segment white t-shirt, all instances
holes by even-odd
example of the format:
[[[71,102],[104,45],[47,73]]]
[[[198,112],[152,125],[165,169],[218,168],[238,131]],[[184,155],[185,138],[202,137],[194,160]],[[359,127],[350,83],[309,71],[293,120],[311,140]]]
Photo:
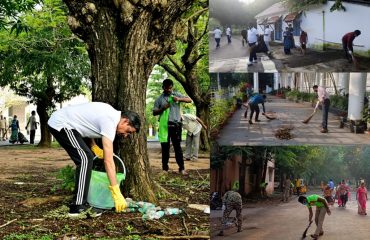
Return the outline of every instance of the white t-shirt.
[[[200,132],[202,128],[202,125],[197,121],[197,117],[193,115],[189,114],[183,114],[182,116],[182,120],[183,128],[187,130],[189,135],[193,134],[194,135]]]
[[[226,30],[226,35],[231,35],[231,29],[228,27]]]
[[[215,29],[214,32],[214,37],[217,38],[221,38],[222,31],[219,29]]]
[[[92,103],[87,103],[65,107],[53,113],[48,121],[48,125],[53,128],[59,131],[63,128],[70,129],[74,129],[80,133],[82,137],[93,138],[102,138],[103,135],[113,142],[116,135],[117,126],[121,118],[121,111],[118,111],[108,104],[99,102],[90,102]]]
[[[249,43],[253,43],[257,42],[257,32],[256,28],[252,27],[252,28],[248,30],[248,37],[247,39]]]
[[[270,28],[266,28],[264,31],[264,41],[271,41],[271,29]]]

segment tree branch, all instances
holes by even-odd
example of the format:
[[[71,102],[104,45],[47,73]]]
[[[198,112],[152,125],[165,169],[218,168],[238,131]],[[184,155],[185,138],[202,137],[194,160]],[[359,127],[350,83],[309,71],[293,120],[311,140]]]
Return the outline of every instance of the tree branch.
[[[182,84],[186,84],[186,79],[183,73],[178,72],[171,67],[170,64],[162,62],[158,65],[160,66],[164,69],[171,75],[179,82]]]
[[[190,16],[186,19],[182,20],[185,22],[186,22],[193,18],[197,17],[203,13],[204,12],[208,10],[208,6],[207,8],[204,8],[196,12]]]
[[[182,67],[179,66],[176,61],[173,57],[167,54],[166,56],[174,66],[178,72],[180,72],[183,76],[184,74],[184,70],[183,72]]]

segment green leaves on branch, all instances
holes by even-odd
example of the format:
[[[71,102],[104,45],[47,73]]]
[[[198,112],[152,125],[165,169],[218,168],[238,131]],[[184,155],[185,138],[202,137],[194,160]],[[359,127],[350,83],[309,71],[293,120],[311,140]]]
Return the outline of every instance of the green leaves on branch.
[[[90,70],[90,63],[84,45],[71,32],[67,24],[66,17],[66,8],[62,2],[58,0],[45,0],[41,9],[35,10],[22,16],[22,24],[27,27],[27,33],[20,30],[14,29],[19,36],[11,35],[5,30],[0,32],[0,86],[10,86],[17,94],[28,97],[31,102],[41,103],[45,106],[50,107],[54,104],[67,100],[81,93],[83,89],[83,85],[87,86]]]
[[[0,3],[0,30],[4,29],[10,25],[13,30],[15,29],[19,34],[19,32],[24,30],[28,30],[28,28],[19,20],[19,16],[21,16],[24,12],[32,10],[38,4],[40,4],[44,1],[40,0],[1,0]]]

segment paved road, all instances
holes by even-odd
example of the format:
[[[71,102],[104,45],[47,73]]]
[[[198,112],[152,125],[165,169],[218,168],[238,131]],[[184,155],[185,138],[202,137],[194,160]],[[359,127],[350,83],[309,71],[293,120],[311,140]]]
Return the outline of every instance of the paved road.
[[[357,68],[346,60],[343,53],[340,49],[329,49],[323,52],[311,49],[307,49],[306,55],[303,56],[298,48],[292,49],[292,55],[285,55],[283,51],[283,46],[279,43],[271,43],[271,54],[257,53],[258,61],[259,62],[248,67],[247,65],[249,53],[246,44],[243,48],[241,38],[240,36],[233,37],[232,44],[227,44],[226,36],[221,39],[221,47],[217,49],[215,41],[212,35],[209,36],[209,72],[278,72],[284,71],[295,72],[309,71],[332,72],[337,72],[370,71],[370,58],[360,57],[357,56],[358,64]]]
[[[276,72],[284,67],[280,60],[273,60],[268,56],[264,53],[258,53],[257,56],[259,62],[247,67],[249,55],[249,49],[246,44],[243,46],[241,37],[232,37],[232,43],[228,45],[226,37],[221,38],[221,47],[216,50],[216,44],[214,39],[210,39],[209,44],[210,53],[209,54],[209,71],[212,72]]]
[[[221,132],[217,141],[221,145],[235,145],[239,146],[252,145],[300,145],[304,144],[315,145],[345,145],[370,144],[370,134],[354,134],[347,128],[339,129],[340,118],[329,113],[329,134],[324,134],[320,133],[321,126],[322,112],[319,110],[311,120],[309,124],[303,124],[301,121],[308,117],[313,111],[312,105],[305,103],[297,103],[268,95],[268,101],[265,105],[267,111],[271,111],[276,112],[277,120],[267,120],[264,116],[260,115],[261,122],[250,125],[244,117],[244,113],[245,109],[239,110],[235,113]],[[290,140],[280,140],[275,137],[275,131],[281,127],[293,127],[292,133],[294,137]]]
[[[218,232],[219,226],[211,225],[211,239],[256,240],[296,240],[301,239],[302,234],[308,223],[308,211],[306,207],[297,202],[297,196],[293,196],[289,203],[282,203],[266,207],[248,208],[248,203],[244,206],[243,213],[243,231],[238,234],[235,228],[226,229],[224,237],[215,236]],[[326,215],[323,228],[325,234],[319,239],[328,240],[369,239],[370,230],[369,229],[369,216],[361,216],[357,214],[357,204],[354,193],[351,193],[352,198],[347,204],[347,208],[339,208],[336,203],[331,209],[332,213],[330,216]],[[211,211],[211,218],[217,223],[220,219],[222,215],[222,211]],[[309,235],[314,233],[316,227],[313,223],[307,233],[307,239],[311,239]],[[307,194],[321,194],[317,192],[310,192]],[[233,211],[231,216],[235,216],[235,211]]]

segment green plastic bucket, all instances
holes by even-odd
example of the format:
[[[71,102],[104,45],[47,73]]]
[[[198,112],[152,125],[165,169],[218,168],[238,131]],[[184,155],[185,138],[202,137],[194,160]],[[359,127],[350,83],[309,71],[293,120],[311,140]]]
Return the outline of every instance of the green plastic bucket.
[[[90,183],[87,201],[88,201],[89,205],[97,208],[104,209],[112,209],[114,206],[114,202],[109,189],[110,183],[106,172],[103,172],[92,170]],[[121,163],[123,171],[123,173],[117,173],[116,175],[118,184],[125,180],[126,174],[126,169],[124,164],[122,160],[118,156],[114,154],[114,159]],[[95,156],[94,160],[98,158]]]

